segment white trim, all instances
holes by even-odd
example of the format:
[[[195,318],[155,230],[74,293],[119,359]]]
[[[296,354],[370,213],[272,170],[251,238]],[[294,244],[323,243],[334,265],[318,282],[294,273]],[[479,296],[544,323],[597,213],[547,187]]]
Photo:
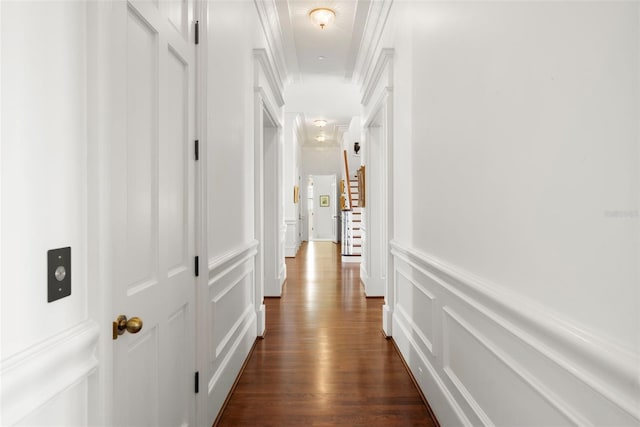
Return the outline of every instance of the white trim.
[[[389,308],[392,312],[397,312],[402,317],[402,321],[410,328],[413,334],[418,336],[426,349],[433,355],[435,355],[434,346],[432,340],[435,335],[433,318],[428,331],[431,339],[426,336],[424,331],[416,324],[412,318],[400,304],[396,303],[395,307],[391,310],[391,306]],[[421,284],[410,277],[411,276],[400,269],[396,269],[395,274],[401,276],[428,299],[431,305],[432,314],[435,310],[435,303],[436,297],[430,292],[424,288]],[[397,278],[395,278],[394,283],[397,283]]]
[[[414,374],[416,380],[426,396],[428,396],[430,404],[436,415],[441,422],[446,419],[449,425],[472,427],[473,425],[466,415],[442,380],[434,366],[426,356],[418,349],[420,348],[405,324],[395,315],[393,321],[394,324],[393,329],[399,332],[392,337],[412,371],[416,368],[414,360],[418,359],[419,363],[427,369],[428,380]]]
[[[354,69],[354,76],[362,85],[368,78],[368,76],[372,69],[371,64],[375,56],[382,37],[393,2],[393,0],[384,0],[380,1],[372,1],[371,4],[363,33],[358,55]]]
[[[282,121],[279,113],[277,108],[271,103],[267,94],[264,88],[260,86],[254,88],[254,91],[259,98],[259,103],[262,111],[267,113],[269,117],[273,122],[274,126],[279,132],[282,128]]]
[[[364,105],[368,105],[372,96],[374,95],[376,87],[380,81],[384,71],[388,70],[386,84],[387,87],[393,87],[393,65],[394,49],[386,48],[381,50],[373,70],[369,74],[367,79],[363,84],[363,89],[364,87],[361,103]]]
[[[379,53],[373,70],[369,72],[363,83],[363,128],[365,132],[363,157],[366,165],[366,178],[369,183],[374,183],[370,176],[377,176],[380,180],[379,188],[367,190],[373,194],[372,198],[380,200],[379,210],[371,215],[373,207],[369,203],[364,209],[365,224],[361,226],[363,238],[363,263],[371,276],[365,279],[365,291],[368,296],[384,295],[385,299],[383,310],[383,330],[387,336],[392,336],[393,312],[395,305],[394,278],[392,273],[393,262],[387,243],[394,238],[393,150],[393,138],[394,134],[393,121],[393,65],[394,49],[382,49]],[[374,159],[372,147],[372,136],[373,128],[379,128],[378,137],[379,149]],[[380,252],[376,254],[375,263],[373,257],[372,245],[381,245]],[[370,224],[371,216],[378,218],[379,224]],[[363,267],[360,274],[367,273]]]
[[[259,243],[256,239],[246,244],[226,253],[214,258],[210,259],[208,264],[209,276],[209,285],[218,280],[243,263],[254,257],[257,252],[257,248]]]
[[[244,338],[250,336],[255,339],[254,335],[249,333],[251,327],[254,323],[255,315],[254,311],[250,311],[248,316],[242,316],[241,319],[243,320],[248,317],[244,327],[228,352],[210,380],[208,384],[208,393],[209,395],[213,393],[216,386],[222,375],[230,372],[230,368],[228,366],[230,362],[237,359],[234,355],[237,356],[236,353],[240,346]]]
[[[279,107],[283,106],[285,102],[283,96],[283,89],[281,83],[276,75],[277,71],[270,61],[265,49],[253,49],[254,58],[258,64],[260,64],[269,84],[269,87]],[[259,78],[257,75],[253,79],[258,87]],[[257,66],[255,72],[258,72]]]
[[[219,356],[228,345],[231,339],[235,336],[237,331],[243,323],[249,323],[250,319],[255,315],[252,305],[248,305],[242,315],[238,318],[234,324],[216,347],[215,354],[216,360]],[[251,274],[249,271],[247,274],[243,276],[232,285],[228,289],[232,288],[238,283]],[[220,298],[223,296],[222,294]]]
[[[7,359],[0,366],[0,376],[2,383],[0,398],[2,405],[2,425],[12,425],[40,408],[70,387],[88,378],[99,367],[95,352],[100,334],[98,324],[90,320],[86,320],[75,327],[54,336]]]
[[[514,294],[499,286],[434,257],[391,241],[391,252],[397,259],[403,261],[447,292],[449,296],[492,322],[528,348],[533,349],[560,371],[573,377],[597,394],[601,402],[615,405],[621,413],[640,421],[640,408],[637,403],[638,390],[637,377],[637,368],[640,364],[638,357],[560,316],[556,313],[521,296]],[[575,419],[582,419],[575,411],[569,411]]]
[[[194,192],[195,202],[195,236],[196,254],[200,254],[201,265],[206,262],[209,269],[212,265],[209,255],[208,234],[208,165],[209,161],[208,144],[207,120],[209,108],[208,101],[208,60],[210,51],[209,40],[209,2],[194,1],[194,21],[199,21],[199,44],[195,50],[195,72],[196,76],[195,107],[195,137],[199,142],[199,160],[195,166],[195,188]],[[195,303],[196,333],[195,351],[197,372],[204,378],[209,371],[209,341],[211,337],[210,329],[206,327],[209,317],[209,305],[208,298],[202,297],[208,293],[208,275],[200,274],[196,279],[196,299]],[[197,393],[196,398],[196,425],[203,425],[211,424],[208,408],[211,404],[209,396],[204,393]]]
[[[590,425],[589,421],[575,412],[564,400],[528,372],[526,368],[512,358],[466,321],[450,307],[443,307],[444,318],[449,318],[454,321],[506,367],[552,406],[569,421],[574,424],[580,426]],[[490,419],[451,368],[448,347],[448,342],[452,334],[448,332],[443,335],[443,347],[444,351],[443,364],[445,373],[463,396],[469,405],[485,425],[491,425]]]
[[[284,49],[282,41],[283,40],[277,7],[274,0],[254,0],[254,1],[271,56],[274,60],[275,66],[273,69],[273,76],[274,82],[281,93],[285,81],[288,80],[286,62],[284,58]],[[261,49],[266,53],[266,49]]]
[[[210,302],[217,304],[221,300],[234,288],[244,279],[249,276],[253,273],[253,268],[245,269],[245,270],[242,274],[222,289],[212,297]],[[225,273],[217,276],[214,280],[211,281],[209,286],[212,287],[224,277],[230,273],[233,269],[228,269],[230,270],[225,270]]]

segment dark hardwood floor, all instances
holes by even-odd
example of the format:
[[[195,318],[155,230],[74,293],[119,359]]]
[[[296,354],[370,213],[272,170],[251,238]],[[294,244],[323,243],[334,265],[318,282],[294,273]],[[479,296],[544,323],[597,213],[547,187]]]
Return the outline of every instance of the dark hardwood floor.
[[[359,279],[359,264],[341,264],[338,245],[328,242],[316,242],[303,245],[296,258],[287,259],[287,279],[281,299],[271,298],[266,300],[267,331],[264,340],[258,340],[233,393],[218,420],[218,426],[436,426],[391,341],[384,338],[381,329],[381,298],[366,299]]]

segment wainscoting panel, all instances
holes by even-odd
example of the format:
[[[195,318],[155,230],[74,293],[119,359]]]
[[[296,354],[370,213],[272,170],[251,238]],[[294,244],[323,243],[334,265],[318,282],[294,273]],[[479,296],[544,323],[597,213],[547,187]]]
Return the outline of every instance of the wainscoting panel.
[[[95,322],[87,320],[75,327],[16,355],[2,362],[0,373],[2,380],[0,401],[1,405],[1,414],[0,425],[13,425],[17,423],[24,425],[86,425],[88,422],[86,410],[80,411],[78,407],[85,408],[88,381],[98,365],[95,353],[99,335],[99,328]],[[82,402],[77,401],[78,396]]]
[[[599,425],[640,425],[640,386],[638,382],[638,358],[592,335],[581,335],[576,327],[537,307],[517,296],[507,294],[459,269],[392,242],[396,299],[393,309],[393,337],[440,421],[441,425],[574,425],[578,426]]]
[[[201,387],[208,392],[207,406],[211,419],[214,419],[228,394],[243,363],[256,339],[256,310],[254,301],[255,295],[255,260],[258,242],[254,241],[242,247],[209,261],[207,319],[209,326],[207,366]]]
[[[298,222],[297,220],[286,220],[285,249],[285,257],[295,257],[300,246],[300,240]]]
[[[435,321],[435,296],[428,291],[420,284],[412,278],[413,274],[396,269],[396,306],[395,308],[396,314],[402,318],[402,322],[411,332],[414,337],[421,347],[421,351],[432,354],[434,353],[433,342]]]

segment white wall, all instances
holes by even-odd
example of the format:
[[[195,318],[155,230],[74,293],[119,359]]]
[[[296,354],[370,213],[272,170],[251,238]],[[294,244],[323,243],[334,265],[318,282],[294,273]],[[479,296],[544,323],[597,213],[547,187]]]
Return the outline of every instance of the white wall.
[[[253,140],[254,136],[253,121],[253,60],[251,55],[257,31],[240,31],[236,26],[243,19],[259,26],[254,4],[244,1],[242,5],[224,1],[209,3],[208,64],[207,123],[208,183],[208,244],[210,257],[221,255],[228,249],[240,246],[253,239]]]
[[[270,158],[268,168],[256,166],[256,158],[266,159],[270,153],[282,153],[281,129],[264,129],[263,101],[276,106],[273,120],[281,127],[282,115],[278,100],[277,76],[273,82],[268,69],[272,59],[267,55],[262,63],[254,49],[268,48],[256,7],[253,2],[214,1],[208,3],[205,48],[207,57],[205,123],[206,139],[205,187],[207,201],[205,214],[206,222],[208,273],[207,295],[203,300],[199,326],[199,363],[201,382],[199,406],[205,410],[198,423],[209,426],[215,419],[237,376],[258,334],[264,329],[264,308],[265,246],[262,236],[256,235],[261,219],[256,212],[263,211],[264,196],[256,198],[256,192],[267,191],[267,174],[271,183],[282,185],[282,159]],[[284,202],[280,207],[281,198],[269,192],[268,196],[274,216],[283,215]],[[281,260],[273,269],[280,275],[284,264],[284,241],[277,241],[270,249],[282,255]],[[274,231],[274,239],[280,239],[281,229],[274,224],[263,224]],[[257,141],[265,139],[264,145]]]
[[[79,2],[1,2],[0,6],[1,122],[1,285],[0,424],[87,425],[88,417],[86,407],[72,405],[80,397],[86,397],[87,384],[96,366],[94,352],[98,337],[97,325],[88,318],[87,294],[90,282],[87,264],[89,254],[88,227],[87,161],[88,155],[88,52],[87,5]],[[72,292],[70,296],[51,303],[47,302],[47,250],[67,246],[72,248]]]
[[[394,168],[395,289],[393,335],[443,424],[600,424],[631,425],[640,422],[638,367],[640,351],[639,200],[640,6],[633,2],[408,3],[395,4],[382,47],[394,47]]]
[[[362,126],[360,116],[354,116],[351,120],[347,131],[343,133],[342,149],[347,151],[347,158],[350,176],[354,177],[357,173],[358,168],[363,164],[363,151]],[[357,155],[355,152],[354,145],[356,141],[360,143],[360,149]],[[343,176],[344,174],[344,165],[343,167]]]

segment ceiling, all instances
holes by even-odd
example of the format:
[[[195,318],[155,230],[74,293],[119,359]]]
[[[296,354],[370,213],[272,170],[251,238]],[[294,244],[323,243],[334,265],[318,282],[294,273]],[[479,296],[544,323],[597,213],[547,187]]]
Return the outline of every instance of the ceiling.
[[[351,118],[360,113],[359,92],[352,78],[365,24],[371,4],[371,0],[276,0],[276,4],[281,30],[289,83],[285,89],[286,111],[301,113],[305,121],[307,138],[304,145],[336,145],[341,133],[348,125]],[[321,29],[311,21],[308,14],[313,8],[326,7],[334,10],[336,14],[334,22]],[[328,125],[321,130],[313,125],[315,119],[327,119]],[[325,134],[326,140],[323,144],[314,139],[320,134]]]

